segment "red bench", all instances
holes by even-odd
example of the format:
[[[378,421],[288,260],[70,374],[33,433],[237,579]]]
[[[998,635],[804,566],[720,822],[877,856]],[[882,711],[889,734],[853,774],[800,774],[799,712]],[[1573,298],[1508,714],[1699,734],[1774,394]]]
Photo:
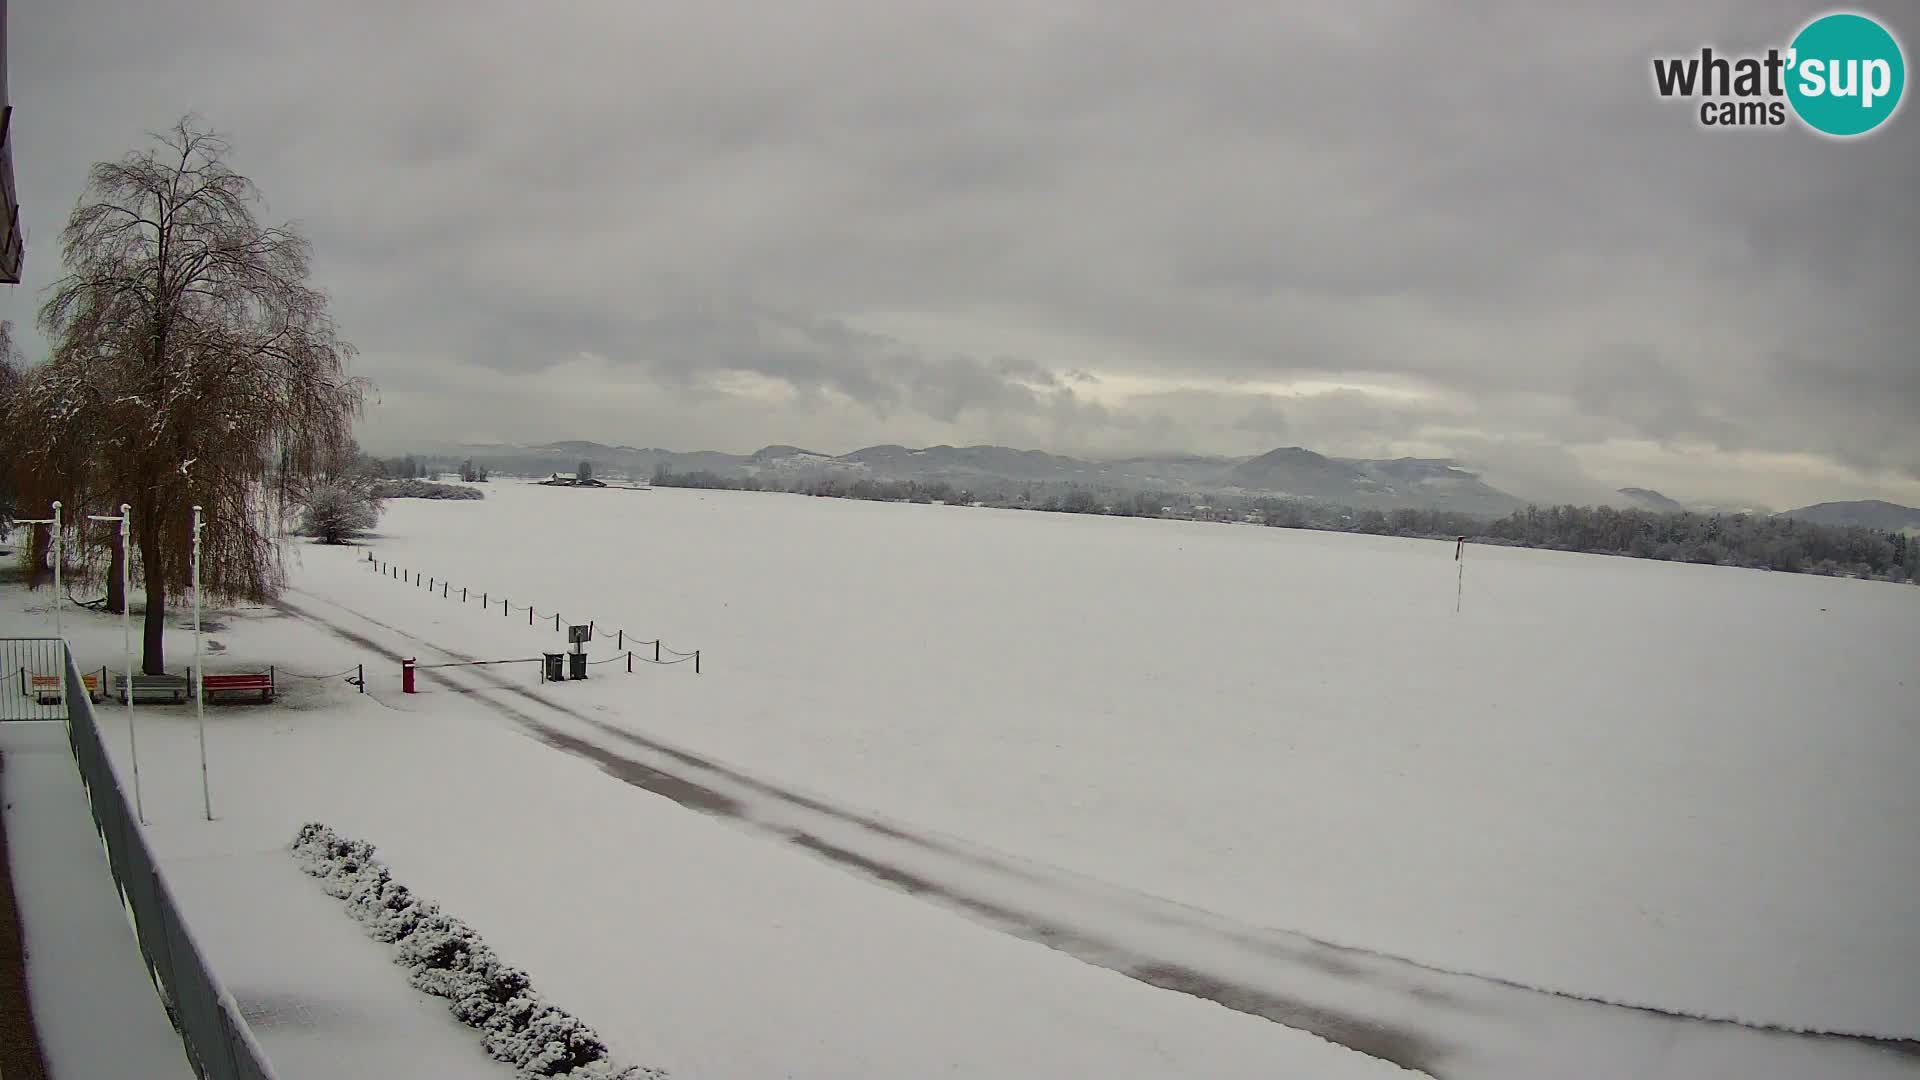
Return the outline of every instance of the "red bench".
[[[202,693],[209,694],[231,692],[246,692],[259,693],[261,703],[270,702],[275,692],[274,673],[271,669],[264,673],[245,673],[203,674],[201,678]]]

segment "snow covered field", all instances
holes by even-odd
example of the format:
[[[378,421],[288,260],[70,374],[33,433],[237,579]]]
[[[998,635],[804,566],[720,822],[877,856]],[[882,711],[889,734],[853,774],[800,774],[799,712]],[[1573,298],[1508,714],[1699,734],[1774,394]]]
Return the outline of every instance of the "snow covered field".
[[[1785,1028],[1920,1038],[1920,701],[1910,643],[1920,639],[1920,591],[1897,586],[1507,549],[1470,548],[1460,615],[1449,544],[1260,529],[717,492],[572,490],[492,483],[483,502],[394,501],[371,547],[379,558],[453,582],[450,599],[373,574],[362,551],[300,547],[290,609],[229,620],[214,668],[270,661],[316,674],[367,661],[371,695],[335,683],[292,685],[284,709],[210,712],[216,823],[199,822],[196,751],[184,709],[142,728],[142,764],[157,843],[212,912],[234,893],[316,890],[277,850],[310,818],[374,842],[402,878],[474,925],[560,1004],[601,1030],[623,1062],[665,1065],[679,1075],[1387,1075],[1392,1067],[1257,1018],[1144,984],[1184,985],[1170,968],[1124,976],[990,928],[985,895],[1105,944],[1058,944],[1075,957],[1148,932],[1207,945],[1282,930],[1262,946],[1357,971],[1379,954],[1574,995]],[[1481,1051],[1524,1028],[1546,1049],[1628,1045],[1649,1014],[1580,1006],[1521,1016],[1508,1003],[1434,1012],[1431,1001],[1480,993],[1474,982],[1376,961],[1428,1005],[1317,999],[1288,1011],[1287,969],[1272,953],[1218,958],[1312,1030],[1341,1033],[1341,1010],[1419,1013],[1421,1046],[1369,1032],[1345,1042],[1441,1075],[1619,1075],[1625,1062],[1530,1059]],[[1807,1041],[1702,1024],[1682,1054],[1657,1026],[1635,1075],[1914,1075],[1920,1057]],[[529,665],[426,673],[421,695],[401,696],[390,656],[509,658],[562,647],[551,613],[702,652],[703,670],[600,665],[589,682],[540,688]],[[782,845],[657,799],[644,763],[699,775],[705,788],[673,794],[796,842]],[[117,629],[91,615],[74,635],[85,663],[115,662]],[[297,984],[300,949],[272,962],[236,941],[233,961]],[[843,872],[855,848],[928,902]],[[971,890],[972,918],[938,901],[946,884]],[[484,1070],[476,1047],[448,1076]]]
[[[1920,708],[1920,591],[1874,583],[1512,549],[1470,548],[1458,616],[1451,544],[1252,528],[695,491],[572,491],[494,483],[484,503],[393,502],[373,549],[380,558],[522,603],[704,650],[705,676],[654,669],[628,687],[631,723],[749,771],[984,844],[1251,923],[1582,996],[1797,1029],[1920,1037],[1920,837]],[[307,550],[305,587],[330,596],[363,593],[395,617],[463,627],[481,614],[372,577],[340,552]]]

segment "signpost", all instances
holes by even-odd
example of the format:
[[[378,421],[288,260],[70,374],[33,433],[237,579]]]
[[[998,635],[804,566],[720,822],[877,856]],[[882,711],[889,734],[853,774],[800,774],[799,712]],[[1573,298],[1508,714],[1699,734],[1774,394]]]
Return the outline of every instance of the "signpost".
[[[567,629],[569,642],[573,647],[569,660],[569,679],[579,680],[587,678],[585,644],[593,637],[591,624],[586,625],[569,625]]]

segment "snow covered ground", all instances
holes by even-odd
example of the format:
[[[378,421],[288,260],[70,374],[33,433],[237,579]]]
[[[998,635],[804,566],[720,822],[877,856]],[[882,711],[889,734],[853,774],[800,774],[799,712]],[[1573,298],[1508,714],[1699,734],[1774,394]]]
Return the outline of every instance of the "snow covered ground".
[[[1503,549],[1469,550],[1463,611],[1455,616],[1451,545],[1271,530],[691,491],[578,491],[492,484],[483,503],[392,502],[374,553],[453,584],[449,599],[373,574],[361,552],[302,547],[288,610],[230,619],[213,669],[267,662],[317,674],[368,661],[372,692],[295,682],[283,708],[210,711],[216,823],[198,821],[198,765],[187,710],[149,710],[141,741],[150,815],[170,873],[257,861],[236,880],[189,888],[215,919],[251,889],[316,889],[277,854],[300,821],[319,818],[372,841],[407,882],[470,922],[560,1004],[602,1031],[622,1061],[666,1065],[678,1075],[1385,1075],[1392,1067],[1282,1027],[1291,1023],[1441,1076],[1887,1076],[1920,1074],[1916,1053],[1677,1021],[1447,975],[1392,959],[1683,1013],[1802,1028],[1920,1037],[1920,853],[1913,838],[1920,726],[1913,675],[1886,642],[1916,640],[1920,594],[1900,587]],[[529,665],[433,672],[406,698],[390,656],[511,658],[560,647],[553,611],[702,653],[703,671],[601,664],[588,682],[540,688]],[[275,971],[289,1000],[354,1000],[356,975],[306,976],[292,953]],[[111,623],[86,615],[81,649],[118,650]]]
[[[145,966],[88,808],[86,793],[60,722],[0,723],[0,800],[4,800],[8,855],[27,954],[26,966],[35,1024],[53,1079],[100,1077],[148,1077],[157,1080],[188,1080],[194,1075]]]
[[[768,843],[609,777],[592,762],[546,748],[443,683],[406,699],[391,668],[385,682],[363,697],[342,682],[292,683],[281,707],[213,707],[207,719],[213,822],[202,819],[197,740],[190,708],[138,707],[140,766],[151,840],[209,950],[285,1080],[349,1075],[375,1077],[509,1076],[437,1002],[406,987],[403,974],[283,851],[302,821],[319,818],[377,843],[398,876],[478,929],[505,959],[528,969],[547,1000],[579,1015],[608,1038],[620,1063],[666,1066],[677,1077],[1117,1076],[1387,1077],[1401,1070],[1307,1035],[1203,1000],[1166,992],[983,927],[820,862],[797,848]],[[299,655],[321,674],[373,656],[293,618],[257,611],[224,619],[214,671]],[[120,641],[109,618],[68,613],[77,648],[109,662]],[[102,709],[101,730],[125,778],[131,773],[122,711]]]
[[[662,489],[643,494],[492,485],[482,503],[393,503],[373,549],[380,558],[538,609],[703,649],[703,677],[663,668],[634,679],[623,721],[772,780],[1249,923],[1565,993],[1795,1029],[1920,1037],[1920,838],[1896,824],[1920,819],[1920,681],[1905,643],[1920,640],[1920,591],[1874,583],[1512,549],[1470,548],[1458,616],[1451,544],[1268,529]],[[343,554],[308,549],[302,587],[470,641],[486,620],[478,610],[372,577]],[[550,632],[507,638],[504,618],[493,649],[560,640]]]

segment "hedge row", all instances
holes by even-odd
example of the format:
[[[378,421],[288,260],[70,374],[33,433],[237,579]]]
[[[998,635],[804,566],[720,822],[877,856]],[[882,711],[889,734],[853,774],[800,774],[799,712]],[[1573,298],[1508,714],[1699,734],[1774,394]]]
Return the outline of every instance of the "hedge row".
[[[470,927],[414,895],[375,858],[373,845],[344,837],[322,823],[303,825],[290,850],[305,872],[320,879],[327,894],[346,901],[349,913],[364,924],[372,938],[395,946],[395,961],[408,969],[410,983],[422,991],[449,1000],[454,1017],[482,1032],[484,1049],[495,1059],[514,1065],[524,1076],[583,1080],[665,1080],[665,1071],[635,1066],[619,1069],[611,1063],[605,1042],[581,1020],[541,1001],[523,970],[504,964]]]

